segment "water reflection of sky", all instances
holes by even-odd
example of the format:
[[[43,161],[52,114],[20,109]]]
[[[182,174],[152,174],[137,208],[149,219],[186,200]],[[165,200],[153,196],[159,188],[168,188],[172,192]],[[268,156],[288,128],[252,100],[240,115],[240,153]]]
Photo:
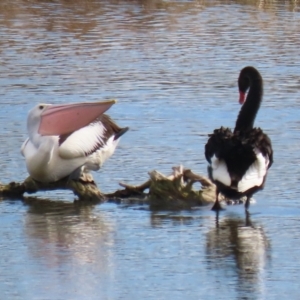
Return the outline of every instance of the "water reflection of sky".
[[[110,115],[121,125],[130,127],[114,156],[94,177],[104,193],[117,190],[119,180],[139,184],[148,178],[147,172],[154,169],[168,174],[173,165],[181,164],[203,174],[207,171],[203,148],[209,132],[222,125],[233,126],[239,108],[236,82],[239,70],[246,65],[255,65],[261,72],[265,82],[264,102],[255,122],[270,135],[273,143],[275,162],[268,177],[265,190],[256,195],[256,204],[251,206],[253,227],[245,227],[242,207],[231,207],[221,214],[220,228],[216,229],[214,216],[207,208],[190,212],[163,212],[151,213],[139,207],[129,208],[108,204],[91,207],[76,207],[71,203],[74,197],[65,191],[39,194],[52,200],[26,202],[0,201],[0,255],[0,292],[8,299],[140,299],[216,299],[221,295],[223,299],[274,299],[286,297],[288,291],[291,299],[299,298],[298,286],[299,212],[298,198],[299,124],[299,88],[300,68],[297,59],[299,51],[299,5],[293,1],[105,1],[5,1],[0,3],[1,56],[0,71],[0,87],[1,103],[0,128],[1,182],[22,181],[26,175],[25,165],[19,151],[26,134],[26,112],[37,102],[61,103],[117,98],[118,102],[110,111]]]

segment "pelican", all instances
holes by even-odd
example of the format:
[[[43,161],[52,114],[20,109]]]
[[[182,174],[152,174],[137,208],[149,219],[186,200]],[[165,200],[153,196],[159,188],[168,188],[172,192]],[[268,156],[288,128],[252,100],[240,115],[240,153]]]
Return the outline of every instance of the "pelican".
[[[36,180],[42,182],[54,182],[68,176],[73,179],[78,179],[91,170],[95,171],[100,169],[104,162],[113,154],[121,136],[128,130],[128,127],[122,128],[115,124],[109,116],[103,113],[107,110],[116,102],[114,99],[102,102],[69,104],[61,105],[39,104],[29,111],[27,122],[28,137],[21,147],[21,153],[25,157],[27,169],[31,177]]]

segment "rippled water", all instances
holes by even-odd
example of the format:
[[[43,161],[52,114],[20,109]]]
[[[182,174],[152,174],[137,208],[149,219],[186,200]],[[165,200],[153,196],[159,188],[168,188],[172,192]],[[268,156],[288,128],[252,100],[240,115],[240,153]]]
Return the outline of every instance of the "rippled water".
[[[242,67],[251,64],[260,70],[265,82],[264,101],[256,121],[272,139],[275,156],[265,189],[255,195],[256,203],[251,206],[251,219],[247,227],[243,208],[239,206],[228,207],[220,216],[219,226],[216,226],[214,214],[208,208],[179,212],[150,212],[146,206],[128,206],[109,203],[90,207],[73,204],[73,196],[67,192],[41,194],[39,199],[13,200],[4,199],[0,203],[0,291],[3,299],[251,299],[299,299],[300,206],[299,201],[299,138],[300,72],[299,54],[300,8],[297,1],[114,1],[8,1],[0,1],[0,86],[1,104],[0,125],[1,182],[22,181],[27,174],[19,149],[26,136],[25,124],[28,110],[38,102],[63,103],[115,98],[119,101],[110,111],[110,115],[122,126],[129,126],[130,130],[123,138],[114,156],[94,178],[104,192],[116,191],[119,180],[135,184],[141,183],[148,178],[147,172],[153,169],[166,173],[170,172],[172,166],[182,164],[201,174],[206,174],[206,164],[203,153],[207,135],[215,128],[234,125],[238,109],[237,75]]]

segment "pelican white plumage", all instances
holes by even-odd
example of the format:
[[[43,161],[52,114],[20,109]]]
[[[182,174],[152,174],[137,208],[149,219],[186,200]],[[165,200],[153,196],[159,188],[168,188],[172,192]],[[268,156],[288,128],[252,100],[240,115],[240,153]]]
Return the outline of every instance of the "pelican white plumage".
[[[115,100],[92,103],[81,103],[61,105],[41,104],[37,105],[29,112],[27,122],[27,128],[29,136],[22,145],[21,152],[25,158],[27,169],[31,177],[40,182],[54,182],[68,176],[72,178],[77,178],[91,170],[97,171],[109,157],[113,154],[121,136],[128,130],[128,127],[121,128],[111,120],[109,116],[104,114],[115,102]]]

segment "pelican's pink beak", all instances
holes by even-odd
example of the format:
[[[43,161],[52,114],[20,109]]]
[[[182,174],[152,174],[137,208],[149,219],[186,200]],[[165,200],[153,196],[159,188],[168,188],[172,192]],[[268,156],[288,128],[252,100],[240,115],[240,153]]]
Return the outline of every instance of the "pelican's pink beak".
[[[76,104],[56,105],[52,105],[45,109],[41,116],[41,120],[39,128],[38,133],[44,136],[68,134],[88,125],[96,119],[111,107],[117,101],[113,100],[106,101],[93,103],[80,103]]]

